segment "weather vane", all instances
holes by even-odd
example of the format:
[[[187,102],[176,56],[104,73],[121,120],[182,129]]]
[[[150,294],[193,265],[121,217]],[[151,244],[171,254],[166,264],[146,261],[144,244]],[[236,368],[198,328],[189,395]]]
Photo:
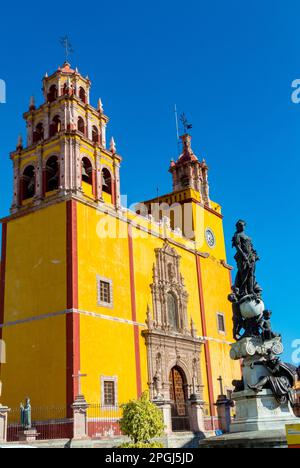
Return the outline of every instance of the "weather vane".
[[[184,132],[186,133],[193,128],[192,124],[189,123],[185,114],[186,113],[181,114],[180,119],[180,120],[184,128]]]
[[[60,38],[60,44],[64,47],[65,51],[65,56],[66,60],[64,61],[68,62],[69,56],[71,54],[74,52],[73,48],[68,36],[67,36]]]

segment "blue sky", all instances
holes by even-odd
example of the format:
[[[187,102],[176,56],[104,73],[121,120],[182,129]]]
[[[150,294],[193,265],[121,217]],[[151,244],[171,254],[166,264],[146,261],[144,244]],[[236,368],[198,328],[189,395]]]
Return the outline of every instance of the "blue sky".
[[[96,104],[98,97],[102,98],[106,112],[111,118],[109,133],[115,137],[119,151],[124,159],[122,169],[122,191],[134,202],[152,197],[159,186],[161,193],[170,191],[169,161],[177,152],[173,109],[175,104],[188,115],[193,124],[193,147],[199,157],[205,157],[210,167],[211,197],[223,205],[229,262],[234,260],[230,242],[236,220],[241,217],[248,221],[248,229],[261,256],[258,278],[263,287],[266,305],[273,310],[274,328],[285,335],[286,357],[290,360],[292,340],[300,338],[300,304],[298,284],[300,262],[298,205],[299,199],[300,106],[291,102],[291,82],[300,77],[299,1],[256,0],[172,1],[116,1],[104,2],[92,0],[86,4],[77,2],[54,4],[35,2],[14,4],[8,2],[1,6],[0,54],[0,78],[7,82],[7,103],[0,106],[0,130],[1,152],[0,164],[1,216],[8,214],[12,193],[12,172],[8,153],[15,148],[18,134],[26,131],[21,115],[28,107],[29,98],[33,93],[41,103],[41,80],[46,71],[51,74],[64,60],[64,54],[59,42],[59,37],[69,34],[75,50],[71,61],[84,75],[88,74],[93,81],[92,101]]]

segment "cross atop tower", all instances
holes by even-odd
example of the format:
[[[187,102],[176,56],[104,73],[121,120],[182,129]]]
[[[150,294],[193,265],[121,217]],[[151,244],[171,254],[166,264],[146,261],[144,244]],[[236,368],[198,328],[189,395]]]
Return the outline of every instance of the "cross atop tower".
[[[64,47],[65,51],[65,62],[68,63],[69,55],[74,52],[73,48],[68,36],[65,36],[60,39],[60,44]]]

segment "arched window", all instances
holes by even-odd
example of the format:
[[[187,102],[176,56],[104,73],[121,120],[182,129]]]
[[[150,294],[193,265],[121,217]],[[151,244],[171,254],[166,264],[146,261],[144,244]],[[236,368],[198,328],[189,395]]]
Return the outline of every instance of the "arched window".
[[[50,126],[50,137],[52,137],[54,136],[61,131],[61,121],[59,116],[58,115],[54,117]]]
[[[44,139],[44,130],[43,123],[39,123],[36,127],[36,128],[33,134],[33,143],[37,143],[42,140]]]
[[[77,127],[78,131],[82,133],[83,134],[85,134],[85,126],[84,121],[82,117],[78,117]]]
[[[34,196],[35,192],[35,171],[34,166],[27,166],[23,173],[21,180],[22,187],[21,188],[22,200],[26,200],[31,198]]]
[[[82,181],[83,181],[91,185],[93,185],[93,176],[92,174],[93,170],[92,165],[89,159],[87,158],[83,158],[82,161]]]
[[[80,87],[79,90],[79,96],[80,100],[84,103],[86,103],[86,93],[83,87]]]
[[[52,85],[49,89],[48,95],[47,96],[47,100],[49,103],[54,102],[57,98],[58,94],[56,85]]]
[[[45,192],[50,192],[58,189],[59,187],[59,169],[58,158],[55,156],[53,156],[48,159],[46,166],[46,183]]]
[[[111,175],[108,169],[104,168],[102,171],[102,188],[103,192],[108,193],[106,194],[112,195],[112,180]]]
[[[167,301],[168,321],[170,327],[177,330],[179,328],[178,313],[178,307],[177,300],[175,297],[172,293],[168,293],[167,297]]]
[[[92,140],[94,143],[98,143],[99,141],[99,135],[98,128],[95,126],[93,126],[92,129]]]

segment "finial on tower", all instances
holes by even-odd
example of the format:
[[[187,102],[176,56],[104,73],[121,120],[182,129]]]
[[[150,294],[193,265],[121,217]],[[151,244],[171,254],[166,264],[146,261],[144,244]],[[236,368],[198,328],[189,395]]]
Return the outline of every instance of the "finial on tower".
[[[117,150],[116,149],[116,144],[114,138],[114,137],[111,138],[110,147],[110,151],[112,154],[116,154]]]
[[[23,148],[23,139],[21,133],[18,137],[17,148],[17,150],[22,150]]]
[[[103,113],[104,111],[103,104],[101,98],[99,98],[98,103],[98,109],[99,113]]]
[[[29,110],[32,111],[36,109],[35,103],[35,99],[34,96],[32,96],[30,97]]]

